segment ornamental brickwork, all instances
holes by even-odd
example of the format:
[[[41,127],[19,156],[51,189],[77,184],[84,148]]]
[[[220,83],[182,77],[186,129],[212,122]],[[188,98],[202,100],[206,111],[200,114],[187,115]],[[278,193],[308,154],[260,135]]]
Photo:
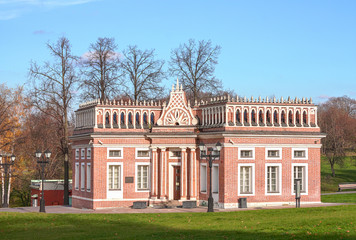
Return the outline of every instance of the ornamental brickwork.
[[[202,142],[208,146],[213,146],[219,141],[223,145],[220,159],[215,161],[212,170],[212,184],[215,207],[226,208],[237,207],[238,198],[247,197],[248,205],[292,204],[294,200],[294,179],[299,178],[304,182],[301,203],[320,202],[320,140],[323,136],[317,124],[317,106],[313,104],[311,99],[302,98],[270,99],[222,96],[191,104],[187,99],[185,94],[177,79],[177,84],[173,86],[168,103],[149,101],[136,102],[119,100],[105,101],[97,100],[81,104],[76,112],[76,128],[71,138],[73,145],[73,207],[97,208],[131,206],[134,201],[146,201],[150,204],[175,200],[196,200],[200,204],[204,204],[208,197],[209,182],[208,165],[205,159],[200,159],[198,145]]]

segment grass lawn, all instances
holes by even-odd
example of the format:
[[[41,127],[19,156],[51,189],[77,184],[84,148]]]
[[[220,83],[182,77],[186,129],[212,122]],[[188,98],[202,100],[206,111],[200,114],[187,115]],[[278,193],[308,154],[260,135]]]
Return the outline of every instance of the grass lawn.
[[[289,209],[247,211],[212,213],[183,213],[151,214],[51,214],[29,213],[0,213],[0,239],[255,239],[356,239],[356,205],[347,205],[334,207]]]
[[[327,195],[323,195],[321,196],[321,200],[322,202],[335,203],[356,203],[356,193],[352,193],[354,194],[343,194]]]
[[[335,178],[331,177],[331,173],[330,166],[326,158],[324,157],[321,158],[321,191],[324,192],[334,192],[338,191],[338,184],[342,182],[356,182],[356,156],[346,156],[345,160],[343,165],[340,165],[336,164],[335,167],[336,176]]]

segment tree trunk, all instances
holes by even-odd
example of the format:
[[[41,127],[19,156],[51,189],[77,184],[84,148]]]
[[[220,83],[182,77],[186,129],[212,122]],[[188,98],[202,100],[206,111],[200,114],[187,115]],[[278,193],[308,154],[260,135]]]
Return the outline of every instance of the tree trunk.
[[[331,170],[332,174],[332,177],[336,177],[335,176],[334,163],[330,163]]]

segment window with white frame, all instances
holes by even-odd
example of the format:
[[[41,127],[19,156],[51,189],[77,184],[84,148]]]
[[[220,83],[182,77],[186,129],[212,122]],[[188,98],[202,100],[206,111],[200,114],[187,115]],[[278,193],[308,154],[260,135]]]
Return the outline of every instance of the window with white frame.
[[[75,166],[75,189],[78,190],[79,190],[79,163],[76,163]]]
[[[180,158],[181,156],[181,150],[171,150],[170,153],[170,157],[173,158]]]
[[[282,159],[282,148],[266,148],[266,159]]]
[[[85,189],[85,165],[83,162],[81,165],[81,185],[80,183],[81,187],[81,191],[84,191]]]
[[[308,159],[308,149],[306,148],[293,148],[292,151],[292,159]]]
[[[76,149],[75,152],[75,159],[79,159],[79,149]]]
[[[293,168],[293,191],[295,194],[296,186],[296,179],[300,179],[301,181],[301,193],[306,193],[307,191],[307,166],[305,165],[295,165],[294,163]]]
[[[123,157],[123,148],[108,148],[108,154],[107,158],[110,159],[122,159]]]
[[[85,149],[83,149],[85,148],[81,149],[81,159],[85,159]]]
[[[87,148],[87,159],[91,159],[91,148]]]
[[[136,178],[137,186],[137,190],[148,190],[149,188],[149,165],[137,165],[137,180]]]
[[[91,165],[89,162],[87,165],[87,172],[86,177],[87,175],[86,181],[87,191],[91,191]]]
[[[108,189],[111,190],[121,190],[121,165],[108,165]]]
[[[150,152],[149,148],[136,148],[136,158],[139,159],[149,159],[150,157]]]
[[[274,165],[267,165],[266,168],[266,192],[269,193],[280,193],[280,177],[281,179],[280,172],[280,166]]]
[[[203,192],[207,192],[207,166],[205,164],[201,164],[200,169],[200,191]]]
[[[239,164],[239,171],[238,175],[239,185],[239,194],[242,195],[250,195],[254,194],[254,165],[252,164]]]
[[[254,159],[255,157],[255,149],[253,148],[239,148],[238,155],[239,159]]]

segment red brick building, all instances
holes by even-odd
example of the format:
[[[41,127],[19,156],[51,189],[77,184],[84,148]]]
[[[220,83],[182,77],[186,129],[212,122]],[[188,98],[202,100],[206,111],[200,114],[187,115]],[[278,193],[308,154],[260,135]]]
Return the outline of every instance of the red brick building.
[[[222,208],[237,207],[238,198],[247,198],[248,206],[272,204],[291,204],[295,202],[294,189],[294,178],[302,178],[302,203],[320,202],[320,151],[322,135],[317,124],[317,108],[310,99],[253,99],[225,96],[193,104],[188,101],[182,88],[178,83],[172,87],[169,103],[151,101],[135,102],[119,100],[102,102],[97,100],[82,104],[76,112],[76,129],[72,137],[73,147],[73,207],[97,208],[131,206],[134,201],[145,201],[151,203],[173,200],[197,200],[199,205],[208,200],[209,176],[207,161],[200,158],[198,145],[202,142],[207,146],[213,146],[219,141],[222,145],[220,160],[214,161],[212,172],[212,187],[215,206]]]
[[[45,206],[59,205],[63,205],[64,203],[64,181],[62,180],[45,180],[44,185],[44,192]],[[40,180],[31,180],[31,186],[30,184],[31,192],[31,206],[36,207],[40,205],[40,201],[42,192],[42,181]],[[70,178],[69,183],[69,195],[71,198],[72,190],[72,181]]]

